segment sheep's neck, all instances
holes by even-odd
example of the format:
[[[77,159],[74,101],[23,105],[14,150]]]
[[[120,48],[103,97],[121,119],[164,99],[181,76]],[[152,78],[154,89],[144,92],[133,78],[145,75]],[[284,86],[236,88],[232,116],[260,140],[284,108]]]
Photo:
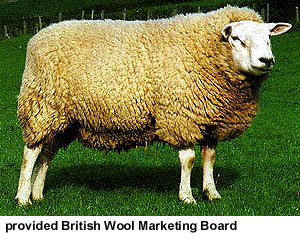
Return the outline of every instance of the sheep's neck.
[[[218,68],[214,68],[214,64],[204,66],[202,69],[197,71],[197,66],[193,74],[193,78],[195,86],[195,91],[197,98],[196,102],[200,111],[204,109],[205,117],[205,127],[209,129],[211,133],[204,133],[211,136],[211,138],[219,140],[224,140],[233,138],[243,133],[250,125],[257,112],[259,100],[259,91],[261,84],[266,77],[267,76],[260,77],[248,76],[237,72],[227,66],[218,66]],[[205,100],[206,107],[203,109],[203,100]],[[200,125],[203,123],[203,116]]]

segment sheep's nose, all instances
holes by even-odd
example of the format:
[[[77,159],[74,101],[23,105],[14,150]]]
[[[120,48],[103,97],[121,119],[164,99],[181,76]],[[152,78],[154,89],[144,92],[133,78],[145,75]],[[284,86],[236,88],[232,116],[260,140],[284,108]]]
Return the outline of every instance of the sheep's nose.
[[[258,59],[263,63],[266,64],[267,67],[271,67],[270,66],[275,64],[274,58],[268,58],[262,57]]]

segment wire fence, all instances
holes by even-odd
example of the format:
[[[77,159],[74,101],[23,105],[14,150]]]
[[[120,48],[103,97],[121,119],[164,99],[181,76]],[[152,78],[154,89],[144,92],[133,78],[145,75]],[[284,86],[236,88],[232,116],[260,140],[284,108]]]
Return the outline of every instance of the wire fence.
[[[126,8],[120,12],[106,11],[103,9],[92,9],[82,10],[81,12],[73,13],[65,13],[60,12],[55,16],[29,16],[21,18],[14,18],[13,16],[6,19],[6,22],[0,22],[0,39],[6,39],[18,36],[37,33],[39,31],[43,28],[49,26],[50,24],[66,20],[75,19],[90,19],[94,20],[99,19],[111,19],[134,20],[144,20],[164,18],[172,16],[181,13],[188,13],[201,12],[205,13],[216,9],[216,7],[191,6],[191,5],[184,6],[180,6],[165,8],[141,9],[127,10]],[[260,13],[265,22],[270,22],[274,17],[270,9],[270,3],[264,4],[252,4],[252,6],[248,6]],[[296,5],[292,18],[289,16],[296,25],[300,25],[299,20],[299,7]]]

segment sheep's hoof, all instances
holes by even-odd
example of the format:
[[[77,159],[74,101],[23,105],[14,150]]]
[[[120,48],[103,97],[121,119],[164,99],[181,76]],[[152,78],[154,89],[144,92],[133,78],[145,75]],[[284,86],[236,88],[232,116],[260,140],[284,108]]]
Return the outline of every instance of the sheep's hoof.
[[[221,199],[221,195],[219,194],[217,190],[213,189],[215,190],[211,190],[207,189],[203,191],[203,197],[209,200],[210,201],[216,200],[220,200]]]
[[[16,197],[15,200],[20,207],[24,207],[30,205],[32,205],[32,202],[28,199],[29,200],[24,200],[18,197]]]
[[[196,204],[196,200],[194,199],[192,195],[187,195],[185,196],[181,194],[183,193],[179,193],[178,197],[180,198],[178,199],[182,201],[186,204]]]
[[[192,197],[187,197],[182,200],[185,204],[195,204],[193,205],[197,204],[196,200]]]
[[[43,196],[32,196],[32,200],[35,201],[39,202],[43,200]]]

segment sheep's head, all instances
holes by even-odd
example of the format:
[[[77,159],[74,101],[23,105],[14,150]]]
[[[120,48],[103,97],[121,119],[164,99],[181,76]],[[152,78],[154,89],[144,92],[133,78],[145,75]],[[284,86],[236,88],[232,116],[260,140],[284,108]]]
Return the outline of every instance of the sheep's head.
[[[271,36],[282,34],[290,29],[291,25],[287,23],[261,23],[250,21],[242,21],[238,22],[234,22],[224,26],[221,32],[224,39],[228,41],[232,48],[232,55],[234,63],[237,69],[242,72],[253,75],[263,75],[270,71],[275,63],[271,48],[270,39]]]

